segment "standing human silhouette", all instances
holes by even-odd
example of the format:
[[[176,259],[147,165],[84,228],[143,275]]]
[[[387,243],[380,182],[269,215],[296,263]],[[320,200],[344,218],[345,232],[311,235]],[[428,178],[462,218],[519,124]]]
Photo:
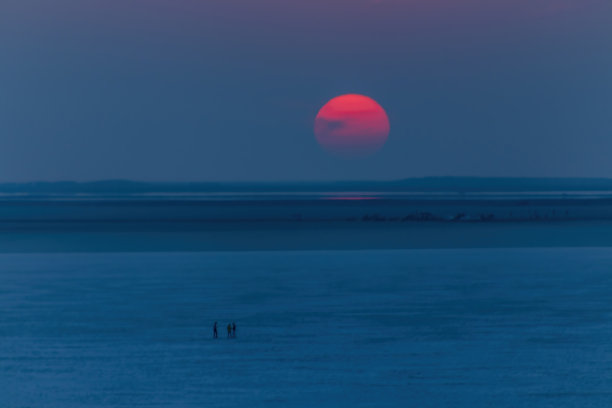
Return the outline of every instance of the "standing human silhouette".
[[[213,328],[213,338],[218,338],[218,334],[217,323],[215,320]]]
[[[234,321],[232,324],[232,337],[234,337],[235,339],[236,335],[236,325]]]
[[[232,333],[232,327],[230,323],[228,323],[227,328],[227,337],[230,338]]]

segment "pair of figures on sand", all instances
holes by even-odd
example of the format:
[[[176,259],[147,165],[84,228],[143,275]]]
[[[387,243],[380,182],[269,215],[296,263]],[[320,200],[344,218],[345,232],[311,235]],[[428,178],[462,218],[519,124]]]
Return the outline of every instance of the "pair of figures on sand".
[[[235,338],[236,336],[236,326],[235,322],[231,323],[228,323],[227,328],[227,337],[230,338]],[[217,322],[214,322],[213,331],[213,337],[218,339],[218,335]]]

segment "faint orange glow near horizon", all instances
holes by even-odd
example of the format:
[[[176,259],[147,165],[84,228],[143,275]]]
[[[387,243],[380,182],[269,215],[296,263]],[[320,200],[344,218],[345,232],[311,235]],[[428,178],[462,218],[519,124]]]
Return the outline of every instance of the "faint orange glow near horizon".
[[[337,155],[348,157],[362,157],[370,155],[381,149],[386,142],[389,134],[390,128],[389,120],[384,108],[373,99],[364,95],[354,94],[347,94],[333,98],[322,107],[315,118],[314,132],[318,143],[326,150]]]

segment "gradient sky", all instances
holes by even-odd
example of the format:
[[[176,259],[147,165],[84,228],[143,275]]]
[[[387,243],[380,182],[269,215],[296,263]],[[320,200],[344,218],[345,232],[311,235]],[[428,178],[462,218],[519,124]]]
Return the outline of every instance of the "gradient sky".
[[[127,178],[141,180],[288,180],[389,179],[423,176],[612,176],[612,0],[52,0],[4,0],[0,2],[0,181]],[[392,129],[387,143],[375,156],[351,161],[330,155],[319,147],[313,134],[313,120],[319,108],[332,97],[346,93],[361,93],[373,97],[388,111]]]

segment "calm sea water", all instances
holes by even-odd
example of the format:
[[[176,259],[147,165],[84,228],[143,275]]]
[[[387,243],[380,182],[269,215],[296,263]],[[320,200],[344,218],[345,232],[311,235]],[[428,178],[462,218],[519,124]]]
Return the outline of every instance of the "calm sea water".
[[[0,255],[0,407],[21,407],[286,407],[291,406],[414,407],[609,407],[612,403],[612,249],[478,249],[444,250],[162,253],[36,254]],[[226,340],[223,326],[232,320],[237,323],[237,339]],[[220,339],[212,339],[212,323],[219,321]]]

